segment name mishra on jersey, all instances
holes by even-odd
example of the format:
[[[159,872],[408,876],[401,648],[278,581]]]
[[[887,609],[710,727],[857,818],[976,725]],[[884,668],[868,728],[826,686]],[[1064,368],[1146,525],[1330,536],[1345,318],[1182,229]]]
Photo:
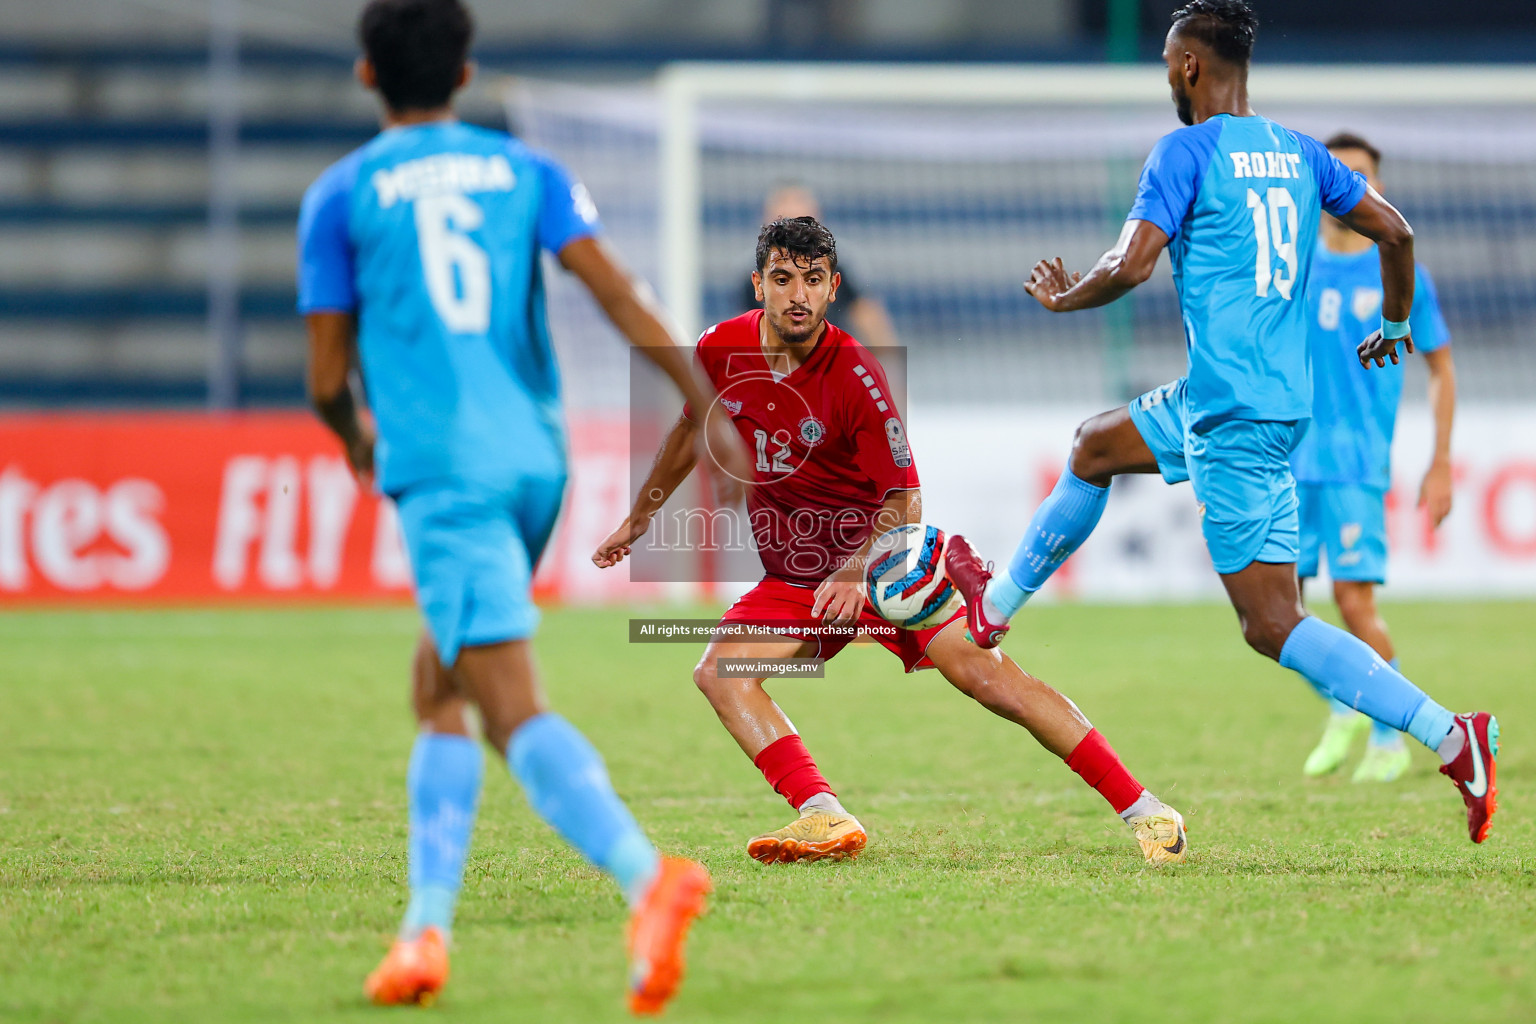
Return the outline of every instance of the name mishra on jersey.
[[[427,196],[450,194],[467,194],[495,191],[510,192],[515,187],[516,179],[508,158],[502,154],[485,155],[458,153],[441,153],[401,163],[395,167],[376,171],[370,178],[381,208],[388,209],[400,201],[411,201]]]

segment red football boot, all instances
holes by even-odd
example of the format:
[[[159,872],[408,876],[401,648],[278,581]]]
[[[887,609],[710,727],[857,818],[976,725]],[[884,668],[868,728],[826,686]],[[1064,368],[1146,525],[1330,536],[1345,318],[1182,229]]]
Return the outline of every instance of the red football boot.
[[[1485,712],[1456,715],[1453,728],[1464,731],[1465,743],[1460,753],[1450,762],[1441,766],[1439,770],[1450,778],[1463,797],[1467,810],[1469,836],[1474,843],[1482,843],[1488,835],[1492,818],[1496,810],[1496,762],[1499,746],[1499,728],[1496,718]]]
[[[986,618],[984,611],[984,591],[993,574],[962,535],[951,535],[945,548],[944,559],[945,571],[965,599],[968,631],[974,643],[980,648],[989,649],[996,647],[1010,627],[1007,623],[993,623]]]

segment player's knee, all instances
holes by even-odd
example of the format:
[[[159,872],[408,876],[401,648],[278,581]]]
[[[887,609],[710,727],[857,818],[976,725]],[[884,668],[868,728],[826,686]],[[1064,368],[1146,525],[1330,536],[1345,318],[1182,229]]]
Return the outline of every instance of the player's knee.
[[[1262,608],[1241,614],[1240,619],[1244,638],[1250,647],[1267,657],[1278,661],[1285,642],[1302,617],[1293,609],[1285,608]]]
[[[1069,463],[1071,470],[1079,479],[1102,486],[1106,485],[1113,472],[1112,456],[1107,429],[1102,416],[1097,416],[1080,424],[1075,432]]]
[[[716,657],[707,655],[695,666],[693,677],[696,687],[713,703],[733,683],[738,681],[731,679],[723,679],[718,675]]]
[[[412,706],[418,720],[424,723],[433,720],[444,704],[456,700],[458,692],[448,672],[443,669],[429,637],[423,633],[419,641],[412,663]]]
[[[957,690],[969,697],[982,701],[989,681],[982,667],[970,661],[951,668],[945,673],[947,679]]]
[[[985,651],[974,647],[969,649],[968,656],[953,664],[946,665],[944,673],[949,682],[962,693],[989,708],[995,709],[1012,703],[1005,682],[1001,655],[996,651]]]

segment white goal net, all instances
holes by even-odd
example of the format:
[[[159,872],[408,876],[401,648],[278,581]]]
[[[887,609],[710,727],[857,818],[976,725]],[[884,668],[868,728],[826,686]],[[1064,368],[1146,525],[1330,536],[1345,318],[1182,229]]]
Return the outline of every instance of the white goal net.
[[[851,279],[886,305],[909,358],[912,398],[936,403],[1117,402],[1182,372],[1182,335],[1166,260],[1154,280],[1108,309],[1065,316],[1046,314],[1020,286],[1036,259],[1057,256],[1081,270],[1112,242],[1130,204],[1142,160],[1158,137],[1177,126],[1161,67],[989,67],[685,64],[669,68],[654,82],[595,87],[520,80],[510,94],[514,129],[557,155],[588,183],[611,235],[635,268],[655,284],[688,332],[739,312],[765,193],[778,182],[799,181],[817,193]],[[1536,392],[1536,353],[1528,330],[1536,307],[1536,69],[1315,67],[1256,67],[1251,90],[1258,111],[1320,138],[1348,128],[1382,149],[1385,191],[1416,227],[1418,254],[1434,276],[1457,346],[1464,395],[1516,401]],[[555,281],[555,314],[576,406],[623,402],[622,360],[603,359],[613,378],[582,353],[611,339],[589,308]]]

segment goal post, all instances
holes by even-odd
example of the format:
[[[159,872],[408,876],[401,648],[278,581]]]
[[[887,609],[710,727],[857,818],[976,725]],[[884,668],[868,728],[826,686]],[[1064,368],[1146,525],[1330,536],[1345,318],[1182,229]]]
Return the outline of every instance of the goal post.
[[[704,322],[702,259],[704,248],[701,107],[713,101],[874,104],[926,107],[973,106],[1032,108],[1160,108],[1165,115],[1171,102],[1162,65],[954,65],[698,62],[668,64],[658,75],[660,172],[658,196],[663,297],[688,336],[696,336]],[[1536,110],[1536,65],[1506,67],[1441,65],[1260,65],[1251,72],[1250,93],[1256,103],[1350,108],[1477,107]]]
[[[942,65],[774,63],[683,62],[666,66],[657,78],[663,115],[660,124],[661,170],[660,178],[661,244],[666,254],[662,294],[688,336],[696,336],[703,327],[701,257],[703,239],[699,107],[708,100],[786,100],[809,103],[824,99],[858,103],[979,104],[1150,102],[1157,91],[1157,81],[1140,68],[1072,66],[1048,69],[998,65]]]

